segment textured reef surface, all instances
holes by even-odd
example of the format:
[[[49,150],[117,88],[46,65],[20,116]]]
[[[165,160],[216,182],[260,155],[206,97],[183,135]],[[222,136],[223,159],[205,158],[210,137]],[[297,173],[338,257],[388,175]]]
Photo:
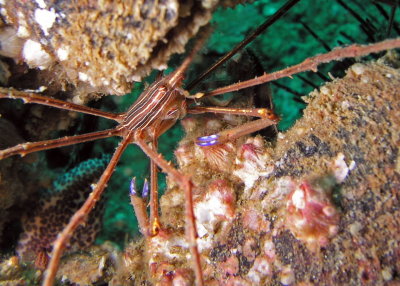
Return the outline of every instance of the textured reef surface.
[[[350,68],[343,79],[336,79],[310,94],[304,116],[286,133],[279,133],[277,142],[270,146],[259,136],[202,149],[192,143],[195,137],[230,125],[231,118],[188,118],[183,121],[187,135],[180,143],[176,154],[181,171],[191,175],[195,184],[195,210],[199,235],[198,241],[207,285],[287,285],[309,283],[321,285],[397,285],[400,281],[399,247],[400,211],[399,197],[400,181],[399,135],[400,77],[398,66],[391,67],[390,59],[383,59],[376,63],[357,63]],[[155,237],[133,243],[126,248],[112,283],[137,285],[149,278],[153,283],[181,283],[189,286],[192,276],[184,233],[183,194],[172,182],[161,200],[162,222],[166,231]]]
[[[88,95],[92,92],[123,95],[131,91],[133,81],[138,81],[153,69],[165,69],[167,61],[171,54],[184,51],[184,47],[188,40],[195,35],[200,28],[209,22],[212,12],[218,1],[188,1],[183,4],[176,1],[164,1],[160,3],[152,1],[82,1],[78,4],[70,1],[26,1],[22,2],[4,1],[1,5],[2,24],[3,28],[0,37],[8,43],[1,46],[1,54],[28,64],[30,68],[39,68],[47,77],[47,85],[55,84],[62,90],[75,89],[73,98],[75,102],[85,102]]]
[[[185,136],[175,147],[183,135],[176,129],[160,139],[160,150],[169,161],[175,157],[180,170],[191,175],[195,186],[195,210],[204,275],[208,285],[396,285],[400,282],[400,207],[399,198],[400,180],[399,129],[400,87],[399,60],[394,52],[376,62],[357,63],[347,70],[353,61],[325,65],[323,72],[333,81],[318,88],[321,82],[330,81],[324,74],[308,75],[305,81],[284,79],[270,86],[258,87],[237,96],[210,101],[210,105],[229,102],[230,106],[247,107],[260,103],[254,94],[273,94],[276,112],[283,115],[280,127],[288,130],[277,134],[275,130],[215,146],[202,148],[194,144],[195,139],[243,123],[246,119],[234,116],[192,116],[181,121]],[[178,1],[161,1],[158,7],[151,1],[137,1],[127,9],[122,2],[81,2],[91,9],[74,10],[67,1],[18,1],[1,2],[0,43],[0,82],[2,86],[39,90],[42,85],[47,87],[42,94],[81,103],[102,93],[122,94],[130,90],[132,83],[153,69],[164,69],[171,54],[183,51],[186,42],[209,21],[218,1],[190,1],[178,6]],[[133,230],[134,219],[127,193],[131,176],[146,177],[149,164],[133,148],[126,153],[109,186],[104,232],[97,246],[87,247],[83,240],[91,240],[99,225],[88,226],[88,238],[74,241],[85,250],[64,256],[58,275],[61,282],[82,285],[192,285],[194,278],[185,234],[184,194],[168,177],[160,205],[163,230],[154,238],[141,238],[137,229]],[[4,255],[0,257],[0,285],[38,285],[43,273],[14,255],[19,235],[25,230],[33,240],[33,248],[48,249],[49,237],[37,238],[42,223],[33,222],[34,207],[41,204],[49,207],[48,212],[65,207],[63,200],[75,205],[67,192],[46,202],[39,195],[43,189],[52,189],[56,178],[86,160],[114,150],[115,141],[106,141],[96,145],[88,144],[2,160],[0,166],[0,244]],[[268,72],[322,52],[324,47],[297,21],[299,17],[317,30],[331,47],[352,42],[372,42],[386,37],[379,27],[372,36],[359,33],[342,6],[322,1],[318,7],[300,6],[278,24],[275,32],[259,39],[221,71],[200,86],[199,90],[213,87],[213,81],[221,85],[257,76],[257,69]],[[106,123],[41,106],[2,101],[0,108],[0,149],[29,140],[34,141],[110,128]],[[192,78],[240,39],[242,35],[276,11],[281,2],[257,1],[252,5],[238,6],[237,10],[218,10],[215,15],[226,18],[221,22],[213,21],[216,32],[211,35],[204,52],[195,59],[188,77]],[[121,112],[133,102],[132,96],[103,99],[90,105],[111,111],[118,104]],[[47,258],[39,253],[28,255],[42,269]],[[365,7],[365,15],[378,27],[383,17],[370,17],[372,4]],[[302,99],[308,103],[304,116],[288,129],[301,114]],[[307,97],[299,97],[308,93],[307,79],[315,90]],[[132,35],[132,29],[146,35],[139,39]],[[246,19],[239,27],[232,28],[239,18]],[[133,48],[141,52],[137,58],[130,53]],[[359,1],[352,1],[353,6],[364,7]],[[91,177],[84,187],[90,191]],[[252,72],[239,69],[246,64]],[[346,71],[344,79],[335,78]],[[46,210],[41,212],[41,221],[46,215]],[[133,242],[128,238],[137,233]],[[136,15],[140,21],[126,15]],[[178,56],[172,62],[182,62]],[[123,251],[117,244],[127,246]],[[63,211],[58,217],[67,217]],[[58,232],[50,229],[51,236]]]
[[[276,143],[267,143],[260,135],[203,149],[193,143],[195,137],[237,124],[233,116],[214,116],[186,118],[183,122],[186,134],[176,151],[177,160],[181,171],[192,175],[195,186],[195,211],[199,236],[198,242],[207,285],[310,285],[396,285],[400,282],[399,241],[400,204],[399,200],[400,178],[399,138],[400,120],[398,113],[400,106],[400,74],[395,54],[391,53],[377,62],[357,63],[348,69],[344,78],[336,79],[310,94],[304,116],[287,132],[279,133]],[[187,244],[184,233],[184,195],[173,182],[169,182],[167,192],[161,197],[161,206],[163,230],[159,235],[130,243],[122,253],[108,244],[89,248],[84,252],[66,256],[59,272],[59,278],[81,285],[104,283],[111,285],[139,285],[158,284],[191,285],[193,277]],[[37,277],[12,257],[0,264],[1,276],[9,282],[24,273],[28,277]]]
[[[195,137],[211,131],[216,131],[236,123],[233,117],[218,117],[188,118],[184,120],[186,135],[179,145],[176,154],[181,171],[192,175],[195,186],[195,213],[197,217],[198,240],[207,285],[290,285],[294,284],[343,285],[395,285],[400,282],[399,247],[400,210],[399,205],[400,172],[399,165],[399,137],[400,119],[397,112],[399,107],[400,74],[389,56],[375,63],[357,63],[350,68],[343,79],[336,79],[313,92],[308,99],[309,103],[302,118],[287,132],[279,134],[276,143],[266,143],[260,136],[252,137],[208,148],[200,148],[193,143]],[[94,247],[86,253],[67,256],[59,274],[65,280],[84,285],[90,283],[108,282],[112,285],[143,285],[147,283],[190,285],[193,278],[184,231],[184,195],[171,181],[161,203],[163,231],[157,236],[133,242],[121,254],[109,246]]]
[[[69,221],[73,214],[78,210],[92,190],[91,185],[96,183],[110,160],[110,156],[105,156],[100,159],[92,159],[84,162],[75,168],[64,174],[54,181],[52,189],[41,195],[40,201],[36,203],[34,207],[26,213],[22,221],[22,226],[23,230],[16,250],[19,257],[24,261],[28,262],[35,261],[35,266],[42,269],[46,267],[53,242]],[[101,221],[104,211],[104,203],[105,199],[103,197],[89,216],[86,224],[78,228],[71,238],[70,244],[68,247],[69,251],[76,251],[92,245],[94,240],[100,229]]]

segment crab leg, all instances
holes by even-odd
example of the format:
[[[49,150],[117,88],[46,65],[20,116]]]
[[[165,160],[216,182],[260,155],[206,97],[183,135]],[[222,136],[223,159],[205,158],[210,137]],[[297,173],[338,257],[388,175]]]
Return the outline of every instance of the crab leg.
[[[101,117],[114,120],[120,123],[121,114],[111,113],[88,107],[64,101],[49,97],[39,95],[35,93],[31,92],[19,91],[14,89],[4,88],[0,87],[0,98],[18,99],[22,99],[26,103],[35,103],[48,106],[55,107],[60,109],[74,111]]]
[[[190,251],[192,256],[193,265],[196,279],[196,285],[200,286],[204,285],[202,271],[201,266],[200,255],[198,251],[197,244],[197,238],[198,238],[195,219],[194,210],[192,188],[192,183],[189,177],[181,173],[172,166],[158,153],[150,147],[147,144],[141,137],[141,133],[137,132],[135,135],[135,142],[152,161],[158,166],[166,173],[174,179],[185,192],[186,234],[188,238]]]
[[[46,271],[43,286],[52,286],[57,272],[61,256],[76,228],[84,222],[87,216],[94,207],[104,190],[119,160],[127,146],[131,143],[132,135],[128,133],[119,144],[108,165],[92,192],[78,211],[73,215],[68,224],[58,236],[54,243],[52,252],[50,262]]]
[[[240,108],[218,107],[195,107],[188,110],[188,113],[197,114],[205,113],[210,112],[210,113],[229,114],[242,115],[249,116],[260,117],[261,119],[248,122],[236,127],[220,132],[221,133],[206,136],[198,137],[196,143],[199,146],[205,147],[223,143],[224,142],[235,139],[262,129],[267,127],[278,123],[279,118],[274,114],[272,110],[265,108]]]
[[[95,132],[79,135],[71,136],[67,136],[62,138],[50,140],[41,141],[37,142],[30,142],[22,143],[17,145],[0,151],[0,160],[14,155],[18,155],[24,156],[30,153],[45,150],[86,142],[109,137],[116,136],[120,134],[120,129],[109,129],[102,131]]]
[[[213,90],[213,91],[204,94],[204,96],[213,96],[239,90],[272,81],[282,78],[291,76],[306,71],[317,71],[317,66],[323,63],[328,63],[332,61],[338,61],[347,58],[352,58],[364,56],[366,55],[396,48],[400,48],[400,38],[396,38],[369,45],[361,45],[355,44],[342,48],[335,49],[327,53],[308,58],[301,63],[279,71],[263,75],[259,77]]]
[[[150,182],[150,225],[149,234],[152,236],[156,235],[159,231],[161,227],[158,210],[158,168],[156,163],[152,160],[150,160],[150,169],[151,173]],[[153,140],[152,147],[152,149],[156,151],[157,149],[157,140]]]
[[[145,236],[148,236],[149,230],[148,232],[149,222],[146,209],[147,209],[146,205],[143,199],[137,195],[136,184],[136,180],[134,177],[131,182],[130,192],[130,196],[131,204],[133,207],[135,214],[137,218],[141,233]],[[145,185],[147,184],[147,182],[146,180],[143,188],[145,189],[149,187]],[[148,191],[147,189],[146,192]]]
[[[268,117],[271,119],[277,119],[277,117],[273,112],[272,110],[265,108],[240,108],[220,107],[195,107],[188,109],[188,113],[193,114],[211,113],[226,114],[240,115],[249,116],[259,117],[263,118],[264,117]]]
[[[228,129],[216,134],[199,137],[197,138],[196,143],[198,146],[205,147],[223,143],[227,141],[230,141],[246,135],[250,134],[267,127],[279,123],[276,121],[274,121],[267,118],[263,118],[245,123],[239,126],[229,129]]]

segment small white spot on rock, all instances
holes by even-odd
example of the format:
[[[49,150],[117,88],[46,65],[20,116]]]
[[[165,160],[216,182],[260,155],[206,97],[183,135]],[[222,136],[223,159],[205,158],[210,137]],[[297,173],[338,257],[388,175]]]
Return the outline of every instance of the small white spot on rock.
[[[64,61],[68,59],[69,53],[69,52],[68,48],[59,48],[57,51],[57,56],[60,61]]]
[[[365,83],[369,83],[370,82],[370,78],[367,76],[362,76],[361,79],[362,82]]]
[[[82,98],[78,95],[77,95],[72,98],[72,102],[75,104],[83,105],[84,104],[84,100],[82,100]]]
[[[292,196],[292,202],[294,206],[298,209],[304,209],[306,204],[305,202],[304,191],[300,189],[296,189]]]
[[[31,67],[37,67],[41,69],[45,69],[46,68],[51,64],[52,60],[49,54],[45,51],[43,49],[41,44],[35,41],[31,40],[27,40],[24,45],[22,53],[23,57],[27,64]]]
[[[356,166],[356,165],[355,161],[352,160],[349,165],[349,167],[348,167],[350,171],[353,170]]]
[[[17,32],[17,36],[21,38],[25,38],[29,37],[30,34],[25,26],[21,26],[21,24],[18,28]]]
[[[341,105],[342,105],[342,109],[348,109],[350,107],[350,103],[346,100],[344,101],[343,101]]]
[[[358,236],[360,231],[363,227],[358,221],[355,222],[349,225],[349,232],[354,236]]]
[[[272,271],[271,266],[267,259],[264,257],[257,257],[257,258],[254,263],[252,268],[250,270],[247,275],[254,283],[259,284],[261,279],[266,276],[271,275]]]
[[[53,25],[55,21],[57,16],[53,8],[50,11],[45,9],[36,9],[34,15],[36,21],[40,26],[45,35],[49,35],[48,31]]]
[[[88,75],[82,72],[79,72],[78,75],[79,80],[86,82],[87,82],[89,78]]]
[[[141,77],[136,75],[131,77],[131,81],[138,82],[142,81],[141,80]]]
[[[47,5],[46,4],[44,1],[45,0],[35,0],[39,7],[43,9],[46,8]]]
[[[344,158],[345,156],[341,153],[339,153],[336,158],[332,166],[334,176],[337,181],[337,182],[341,183],[344,181],[348,174],[350,170],[345,161],[344,162]],[[353,160],[352,168],[356,167],[355,166],[355,163]]]
[[[386,268],[382,269],[381,273],[383,278],[385,281],[389,281],[393,279],[393,277],[391,269],[388,267],[384,267]]]
[[[357,63],[352,66],[351,67],[352,72],[356,75],[360,75],[364,73],[365,71],[365,66],[363,64]]]
[[[320,89],[320,93],[326,95],[331,95],[331,91],[328,87],[324,86],[323,85]]]

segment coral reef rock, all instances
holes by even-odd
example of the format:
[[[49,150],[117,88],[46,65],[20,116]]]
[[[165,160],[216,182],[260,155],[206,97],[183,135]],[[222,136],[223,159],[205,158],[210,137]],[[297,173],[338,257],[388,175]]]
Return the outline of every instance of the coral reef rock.
[[[198,32],[199,28],[207,24],[218,1],[201,1],[195,0],[182,2],[174,0],[160,1],[83,1],[77,2],[48,0],[19,2],[5,0],[0,5],[3,22],[0,29],[1,55],[14,58],[16,61],[28,63],[29,67],[52,71],[52,81],[61,82],[65,85],[71,84],[78,88],[78,92],[82,97],[91,92],[124,95],[132,89],[132,82],[137,81],[153,69],[164,70],[170,56],[174,53],[182,53],[188,40]],[[85,99],[76,97],[74,102],[79,102]]]
[[[306,98],[309,103],[302,118],[287,132],[278,134],[276,143],[267,143],[259,136],[247,139],[243,138],[227,145],[216,146],[205,152],[198,152],[193,139],[211,131],[206,127],[210,117],[192,117],[183,122],[187,135],[181,142],[176,154],[181,171],[191,175],[195,186],[195,210],[199,235],[198,244],[201,253],[204,276],[207,285],[301,285],[397,285],[400,281],[400,231],[399,191],[400,187],[399,151],[400,117],[400,71],[381,62],[358,63],[349,68],[345,77],[326,84]],[[176,285],[191,285],[193,277],[188,246],[184,233],[184,195],[171,181],[168,190],[161,200],[163,231],[157,236],[132,243],[125,251],[116,274],[110,282],[114,285],[140,285],[146,281]],[[214,116],[221,121],[220,128],[227,128],[227,124],[223,116]],[[224,160],[230,160],[228,172]]]
[[[30,209],[27,212],[22,220],[23,232],[18,243],[17,252],[22,261],[29,262],[35,262],[36,267],[43,270],[46,268],[49,259],[48,256],[52,249],[52,243],[69,221],[72,216],[81,206],[92,190],[92,184],[97,181],[104,170],[111,156],[106,155],[99,159],[92,159],[85,161],[76,167],[59,177],[53,184],[52,190],[46,192],[38,202]],[[76,232],[72,235],[68,250],[73,251],[87,247],[91,245],[100,229],[101,220],[104,209],[104,199],[97,204],[95,209],[89,215],[86,224],[79,227]]]
[[[3,239],[3,233],[6,225],[15,219],[16,215],[13,207],[20,205],[34,192],[34,188],[31,183],[27,179],[35,176],[36,174],[31,166],[36,156],[32,154],[20,160],[16,160],[13,158],[8,158],[2,161],[0,165],[0,243]],[[24,141],[19,134],[16,127],[9,121],[3,118],[0,118],[0,132],[3,136],[0,136],[0,147],[1,149],[15,145]]]

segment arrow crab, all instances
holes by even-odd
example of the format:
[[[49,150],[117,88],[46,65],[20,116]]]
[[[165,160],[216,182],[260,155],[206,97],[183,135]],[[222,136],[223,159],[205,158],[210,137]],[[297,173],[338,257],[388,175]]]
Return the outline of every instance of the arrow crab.
[[[257,85],[285,77],[289,77],[298,73],[311,70],[316,71],[319,64],[347,58],[357,57],[399,47],[399,39],[385,41],[369,46],[354,45],[333,50],[324,54],[309,58],[298,64],[280,71],[260,76],[254,79],[218,89],[208,92],[190,95],[191,84],[184,90],[182,86],[183,77],[189,65],[202,45],[202,40],[199,40],[185,60],[174,72],[159,78],[145,90],[126,112],[118,114],[103,111],[83,106],[78,104],[45,97],[35,92],[10,88],[0,88],[0,98],[23,99],[25,103],[35,103],[88,114],[113,120],[117,122],[117,127],[108,130],[50,140],[28,143],[23,143],[0,151],[0,157],[4,158],[14,155],[24,155],[34,152],[114,136],[123,137],[121,141],[99,181],[93,185],[93,191],[81,208],[74,215],[54,243],[49,265],[46,272],[44,285],[52,285],[63,250],[67,247],[71,235],[78,226],[84,223],[85,219],[101,196],[122,154],[127,146],[132,143],[137,144],[151,160],[150,168],[151,174],[150,188],[145,184],[144,193],[150,192],[150,218],[148,222],[146,207],[143,199],[139,197],[134,180],[131,187],[131,199],[140,223],[141,231],[145,236],[152,237],[158,236],[162,229],[158,215],[158,195],[157,173],[159,167],[174,181],[185,194],[186,233],[197,284],[203,286],[203,277],[201,263],[201,258],[197,245],[197,235],[196,220],[193,207],[193,185],[189,175],[181,173],[157,153],[158,137],[187,114],[214,113],[259,117],[260,119],[244,123],[239,126],[214,134],[207,134],[197,138],[196,145],[206,148],[221,144],[278,123],[278,118],[273,111],[265,108],[251,108],[215,107],[199,106],[195,104],[201,99]],[[298,1],[289,1],[270,18],[278,17]],[[82,81],[90,81],[90,75],[80,72],[77,77]],[[254,34],[256,35],[271,24],[267,21]],[[48,31],[43,23],[42,28],[44,34]],[[45,6],[36,9],[49,11]]]

